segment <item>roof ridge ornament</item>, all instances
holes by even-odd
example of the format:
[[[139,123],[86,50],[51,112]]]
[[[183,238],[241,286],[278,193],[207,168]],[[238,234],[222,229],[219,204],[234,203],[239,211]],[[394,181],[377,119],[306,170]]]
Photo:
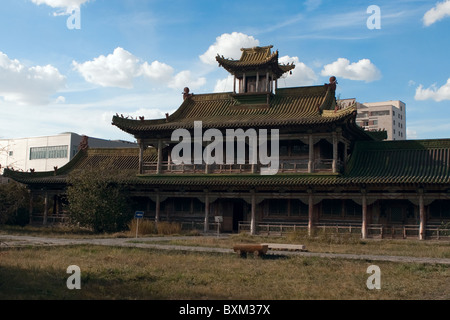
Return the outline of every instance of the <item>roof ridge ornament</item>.
[[[336,90],[336,87],[338,83],[336,78],[335,76],[331,76],[329,79],[329,83],[327,84],[328,83],[323,84],[328,88],[329,88],[334,91]]]

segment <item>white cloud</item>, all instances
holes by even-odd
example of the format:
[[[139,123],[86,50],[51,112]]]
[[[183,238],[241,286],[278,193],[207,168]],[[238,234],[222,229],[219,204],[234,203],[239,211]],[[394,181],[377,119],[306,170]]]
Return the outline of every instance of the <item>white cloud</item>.
[[[41,5],[42,4],[55,8],[61,9],[61,11],[55,12],[52,14],[55,16],[60,16],[69,15],[73,14],[73,9],[82,7],[81,6],[81,5],[91,0],[33,0],[31,1],[37,5]]]
[[[49,6],[53,8],[64,8],[75,7],[73,6],[79,7],[83,4],[89,1],[90,0],[32,0],[32,2],[38,5],[44,4]]]
[[[146,62],[141,66],[141,70],[142,74],[143,74],[149,78],[156,81],[160,81],[169,82],[172,77],[174,70],[172,67],[164,63],[162,63],[158,61],[154,61],[150,64]]]
[[[182,71],[174,75],[174,69],[170,66],[164,63],[157,61],[151,63],[143,62],[131,53],[121,47],[117,47],[113,53],[106,56],[102,55],[92,60],[81,63],[73,62],[74,69],[78,71],[84,78],[88,82],[105,87],[116,87],[130,89],[134,87],[134,79],[143,76],[152,81],[159,86],[166,86],[170,88],[184,88],[186,85],[193,89],[199,88],[206,83],[206,79],[202,77],[195,78],[189,70]]]
[[[424,89],[422,85],[418,85],[420,86],[416,88],[415,100],[424,100],[431,99],[436,101],[439,102],[443,100],[450,100],[450,77],[443,86],[437,88],[435,84],[426,89]]]
[[[31,105],[31,104],[40,105],[46,104],[50,102],[50,96],[54,94],[59,90],[64,88],[65,84],[65,77],[59,73],[58,69],[50,65],[27,67],[16,59],[12,60],[5,54],[0,51],[0,95],[6,101],[14,102],[18,104]]]
[[[318,77],[312,69],[307,66],[302,62],[300,62],[298,57],[283,56],[279,58],[279,63],[283,64],[294,63],[295,67],[292,71],[292,74],[285,73],[282,78],[278,82],[278,86],[280,87],[284,86],[288,87],[299,86],[306,86],[314,84]]]
[[[226,78],[217,80],[213,92],[217,93],[222,92],[232,92],[234,85],[233,87],[234,76],[232,75],[228,75]]]
[[[304,4],[307,10],[308,11],[312,11],[316,9],[321,5],[322,1],[323,0],[306,0]]]
[[[381,73],[372,62],[368,59],[362,59],[357,62],[351,63],[348,59],[342,58],[338,58],[338,60],[330,64],[324,66],[323,70],[321,72],[321,76],[334,76],[352,80],[358,80],[362,81],[369,82],[377,80],[381,78]]]
[[[54,102],[57,104],[61,104],[65,103],[66,100],[64,96],[58,96],[55,100]]]
[[[216,40],[214,44],[210,46],[206,52],[200,56],[201,61],[207,64],[212,65],[217,64],[216,58],[217,54],[222,55],[226,58],[239,59],[241,55],[241,48],[247,48],[257,46],[259,46],[259,40],[255,39],[251,36],[242,33],[234,32],[230,34],[225,33],[220,36],[216,38]]]
[[[176,89],[176,88],[180,88],[189,87],[190,89],[191,90],[196,89],[202,86],[206,83],[206,79],[203,77],[198,78],[194,78],[189,70],[185,70],[180,72],[174,76],[172,80],[170,81],[168,87]]]
[[[436,6],[427,11],[423,17],[423,23],[425,26],[429,26],[442,19],[446,17],[446,16],[450,16],[450,1],[448,0],[436,4]]]
[[[80,64],[74,61],[73,60],[73,65],[76,70],[81,73],[85,80],[91,83],[97,84],[104,87],[108,87],[133,88],[133,79],[140,75],[140,70],[139,59],[127,51],[119,47],[114,50],[115,51],[107,56],[102,55],[91,61],[88,61]]]

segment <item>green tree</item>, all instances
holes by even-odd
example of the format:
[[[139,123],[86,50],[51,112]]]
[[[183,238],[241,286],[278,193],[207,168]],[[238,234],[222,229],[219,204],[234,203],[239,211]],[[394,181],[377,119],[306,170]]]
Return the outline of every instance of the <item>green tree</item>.
[[[117,178],[111,171],[89,169],[87,170],[72,172],[69,176],[68,180],[69,184],[67,191],[68,208],[70,221],[80,226],[90,228],[96,232],[115,232],[125,230],[132,217],[132,213],[128,210],[130,199],[125,185],[118,183]]]
[[[27,224],[29,220],[27,207],[29,202],[29,194],[25,186],[14,181],[10,181],[9,183],[0,184],[0,224],[16,224],[23,225]]]

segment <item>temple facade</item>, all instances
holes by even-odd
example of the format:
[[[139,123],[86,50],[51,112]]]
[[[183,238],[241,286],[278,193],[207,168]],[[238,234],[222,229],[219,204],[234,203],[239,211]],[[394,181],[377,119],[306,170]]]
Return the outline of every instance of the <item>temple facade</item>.
[[[356,124],[357,105],[337,106],[335,93],[337,78],[331,77],[328,84],[306,87],[278,88],[277,80],[296,67],[292,64],[283,65],[278,62],[278,52],[269,47],[243,48],[240,60],[228,59],[218,54],[216,61],[234,77],[233,92],[192,95],[186,87],[181,106],[163,119],[147,120],[143,117],[132,119],[117,115],[112,118],[112,124],[135,138],[139,147],[130,149],[102,149],[88,148],[81,150],[69,164],[52,172],[44,173],[24,173],[5,170],[5,175],[28,186],[32,195],[43,195],[48,203],[53,200],[55,214],[65,190],[67,175],[75,170],[98,167],[106,161],[112,164],[130,189],[137,210],[145,211],[145,217],[157,221],[177,221],[184,224],[200,225],[204,232],[215,231],[218,222],[222,232],[235,232],[246,231],[253,234],[286,230],[303,229],[311,233],[318,228],[333,228],[359,233],[363,239],[371,237],[415,237],[422,239],[439,237],[450,222],[450,139],[385,141],[382,132],[367,132]],[[48,217],[50,205],[46,204],[43,216]]]

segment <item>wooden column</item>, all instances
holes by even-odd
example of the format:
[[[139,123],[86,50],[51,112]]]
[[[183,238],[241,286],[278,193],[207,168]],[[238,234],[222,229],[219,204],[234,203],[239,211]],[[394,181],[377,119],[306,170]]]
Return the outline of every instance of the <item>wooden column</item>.
[[[425,237],[426,220],[424,204],[423,189],[419,189],[419,214],[420,218],[419,235],[419,239],[424,241]]]
[[[314,171],[314,146],[313,137],[311,133],[308,137],[309,143],[309,152],[308,169],[308,173],[313,173]]]
[[[337,172],[337,151],[338,147],[337,134],[336,132],[333,132],[332,136],[333,146],[333,155],[332,168],[332,172],[335,173]]]
[[[247,74],[243,73],[242,87],[241,89],[243,90],[239,93],[245,93],[247,91],[246,88],[246,75]]]
[[[259,72],[257,72],[256,77],[256,92],[259,92]]]
[[[157,164],[156,173],[159,174],[161,173],[162,155],[162,140],[160,139],[158,139],[157,151],[158,153]]]
[[[160,220],[160,192],[158,191],[156,192],[156,196],[155,213],[155,224],[157,225]]]
[[[233,80],[233,93],[236,94],[236,75],[234,75]]]
[[[308,190],[308,235],[311,236],[312,236],[314,225],[314,209],[313,194],[312,190]]]
[[[172,169],[172,167],[171,162],[172,164],[171,153],[172,147],[169,147],[168,158],[168,171],[170,172]]]
[[[44,198],[44,212],[43,221],[43,225],[46,225],[47,223],[48,209],[48,205],[49,197],[48,192],[46,192]]]
[[[144,173],[143,166],[143,161],[144,155],[143,157],[144,151],[144,143],[141,139],[141,141],[139,141],[139,174],[143,174]]]
[[[209,195],[208,191],[205,191],[205,210],[204,227],[204,232],[208,232],[209,230],[209,216],[210,206],[209,199]]]
[[[33,194],[30,190],[29,208],[29,224],[32,224],[33,206]]]
[[[267,72],[266,75],[266,82],[267,80],[266,85],[266,91],[269,92],[270,90],[270,85],[269,72]]]
[[[251,193],[251,220],[250,231],[251,235],[255,235],[256,233],[256,195],[254,190],[252,190]]]
[[[362,239],[366,239],[367,237],[367,203],[366,190],[362,190],[362,222],[361,235]]]

